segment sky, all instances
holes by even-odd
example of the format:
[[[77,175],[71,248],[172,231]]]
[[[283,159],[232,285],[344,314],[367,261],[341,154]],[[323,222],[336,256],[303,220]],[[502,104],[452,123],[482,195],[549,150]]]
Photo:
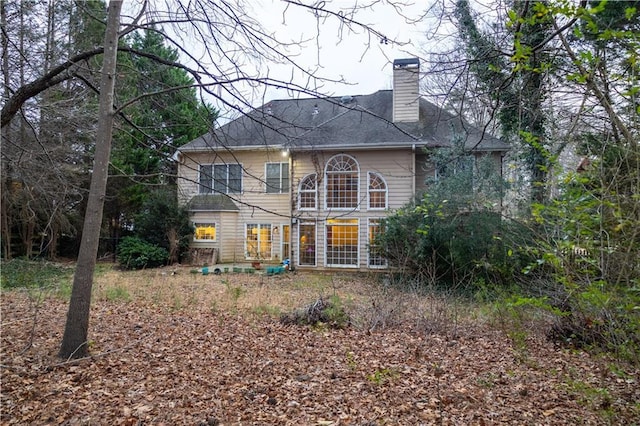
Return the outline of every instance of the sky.
[[[292,5],[283,0],[235,0],[242,4],[247,15],[259,22],[267,33],[273,33],[280,41],[305,42],[291,47],[291,55],[296,63],[324,78],[310,81],[302,72],[293,72],[294,68],[290,65],[269,64],[262,67],[258,75],[292,82],[329,96],[358,95],[369,94],[382,89],[392,89],[392,60],[423,55],[430,47],[425,35],[433,25],[424,18],[426,10],[445,0],[297,0],[309,5],[316,4],[329,10],[338,11],[358,22],[367,26],[386,37],[388,41],[383,44],[379,35],[372,34],[357,24],[347,28],[341,20],[334,16],[315,15],[312,10],[298,5]],[[280,89],[267,88],[247,90],[247,98],[252,107],[257,107],[273,99],[284,99],[303,95]],[[188,0],[151,0],[151,8],[167,10],[172,2],[188,4]],[[239,113],[222,106],[213,97],[210,102],[221,109],[221,119],[231,119]],[[125,14],[134,14],[144,0],[125,0]],[[206,58],[202,46],[190,42],[187,35],[185,42],[198,58]],[[348,14],[356,6],[359,10],[353,15]],[[344,83],[330,81],[343,79]],[[246,66],[252,66],[251,60]]]
[[[379,37],[371,34],[356,25],[350,30],[340,26],[337,17],[315,17],[311,11],[279,1],[260,0],[253,5],[254,10],[264,27],[286,37],[307,39],[311,39],[296,60],[311,67],[318,66],[320,73],[334,79],[344,79],[348,84],[322,82],[321,91],[328,94],[343,95],[353,95],[373,93],[378,90],[391,88],[392,68],[391,63],[396,59],[415,56],[423,46],[426,22],[407,23],[407,19],[416,20],[423,14],[426,7],[424,1],[406,2],[400,14],[387,2],[379,2],[371,8],[358,11],[353,19],[369,26],[389,39],[389,43],[381,43]],[[357,1],[338,0],[324,2],[326,9],[347,11],[355,4],[365,4],[363,0]],[[279,74],[288,75],[291,70],[275,68]]]

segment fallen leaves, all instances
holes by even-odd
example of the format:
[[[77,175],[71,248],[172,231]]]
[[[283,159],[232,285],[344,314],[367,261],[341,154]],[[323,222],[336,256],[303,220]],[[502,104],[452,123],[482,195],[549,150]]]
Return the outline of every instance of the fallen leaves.
[[[18,354],[31,337],[30,308],[25,294],[5,291],[1,296],[2,312],[1,424],[130,425],[224,425],[247,424],[273,425],[474,424],[575,424],[594,425],[629,422],[638,414],[638,371],[628,369],[623,379],[605,369],[604,362],[582,353],[555,349],[544,341],[530,340],[527,362],[514,356],[508,340],[501,333],[480,324],[459,325],[455,338],[405,326],[369,331],[355,327],[340,330],[282,325],[277,319],[242,312],[195,308],[171,310],[150,303],[97,301],[92,306],[91,334],[93,358],[66,365],[56,358],[67,303],[53,298],[44,301],[33,336],[33,346],[23,354]],[[567,383],[585,383],[585,389],[606,389],[611,405],[605,410],[580,397],[580,389]]]

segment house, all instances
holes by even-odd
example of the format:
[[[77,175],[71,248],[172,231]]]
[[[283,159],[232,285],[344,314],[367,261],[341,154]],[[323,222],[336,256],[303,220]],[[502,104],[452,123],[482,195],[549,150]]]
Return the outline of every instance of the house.
[[[381,90],[369,95],[320,98],[273,100],[181,147],[178,152],[178,196],[181,203],[188,206],[195,228],[193,249],[215,249],[217,261],[224,263],[260,260],[266,263],[278,263],[288,258],[296,268],[341,268],[365,270],[386,267],[386,262],[372,250],[371,240],[380,229],[381,219],[410,201],[426,188],[425,181],[436,173],[435,167],[428,165],[424,147],[449,147],[455,135],[464,136],[465,146],[474,157],[489,155],[499,168],[508,146],[419,97],[419,59],[412,58],[393,61],[393,90]]]

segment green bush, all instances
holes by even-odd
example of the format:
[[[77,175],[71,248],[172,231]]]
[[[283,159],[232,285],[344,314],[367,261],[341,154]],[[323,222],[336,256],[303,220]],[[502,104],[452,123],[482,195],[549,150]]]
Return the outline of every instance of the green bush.
[[[462,289],[468,289],[477,283],[488,282],[500,285],[506,285],[512,282],[514,274],[518,273],[525,261],[515,241],[526,237],[518,225],[502,218],[499,213],[486,209],[470,210],[464,211],[445,202],[433,203],[427,196],[419,206],[407,206],[385,220],[383,233],[377,238],[376,243],[381,249],[383,256],[388,259],[391,265],[401,268],[405,275],[411,275],[424,282],[448,287],[457,286]]]
[[[124,237],[118,246],[117,259],[118,263],[125,269],[139,269],[157,267],[166,264],[169,254],[167,250],[161,247],[156,246],[136,237]]]
[[[171,263],[179,262],[188,251],[190,243],[193,237],[193,230],[187,209],[178,205],[175,190],[169,191],[162,189],[152,193],[144,203],[141,212],[135,216],[135,236],[149,243],[167,250]]]

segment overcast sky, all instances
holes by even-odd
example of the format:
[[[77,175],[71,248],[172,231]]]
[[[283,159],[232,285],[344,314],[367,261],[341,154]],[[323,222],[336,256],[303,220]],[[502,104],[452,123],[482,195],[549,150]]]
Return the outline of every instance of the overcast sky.
[[[246,13],[261,24],[266,33],[275,33],[277,39],[288,42],[307,40],[301,47],[293,46],[291,53],[294,61],[305,69],[325,78],[311,81],[302,72],[292,73],[294,67],[271,64],[262,67],[258,77],[269,77],[289,81],[326,95],[340,96],[369,94],[381,89],[391,89],[393,59],[421,56],[433,48],[425,34],[434,29],[434,22],[424,18],[426,9],[454,0],[325,0],[315,2],[326,10],[340,11],[388,38],[388,43],[381,43],[380,37],[357,25],[346,28],[336,16],[316,16],[313,11],[301,6],[291,5],[282,0],[237,0],[243,4]],[[257,107],[271,100],[302,96],[282,89],[262,88],[251,92],[247,97],[252,107]],[[151,9],[165,10],[171,2],[185,2],[189,0],[151,0]],[[135,14],[143,0],[125,0],[125,14]],[[359,10],[352,16],[347,14],[356,6],[370,5],[374,6]],[[236,115],[233,111],[227,111],[222,107],[222,116],[228,119]],[[187,38],[184,43],[191,49],[205,51],[195,43],[191,45]],[[343,85],[326,80],[344,80]],[[206,59],[206,55],[195,53],[196,57]],[[313,4],[313,0],[308,0],[305,4]]]
[[[425,1],[405,2],[400,15],[393,7],[385,2],[378,2],[373,8],[358,11],[353,18],[359,22],[367,25],[386,36],[390,40],[387,44],[381,43],[379,38],[356,26],[352,26],[352,30],[341,28],[338,19],[334,17],[317,17],[310,11],[297,6],[288,6],[280,1],[260,0],[252,3],[252,7],[261,22],[267,29],[275,31],[283,37],[310,39],[302,53],[296,60],[310,68],[318,65],[321,74],[334,79],[344,79],[349,85],[324,82],[318,82],[321,91],[329,94],[344,95],[353,95],[373,93],[377,90],[391,88],[391,62],[395,59],[415,56],[425,41],[426,22],[415,22],[407,23],[407,19],[418,20],[424,13]],[[365,4],[362,0],[358,1],[340,0],[323,2],[327,9],[336,10],[342,9],[347,10],[354,4]],[[279,73],[290,73],[290,69],[273,68]]]

